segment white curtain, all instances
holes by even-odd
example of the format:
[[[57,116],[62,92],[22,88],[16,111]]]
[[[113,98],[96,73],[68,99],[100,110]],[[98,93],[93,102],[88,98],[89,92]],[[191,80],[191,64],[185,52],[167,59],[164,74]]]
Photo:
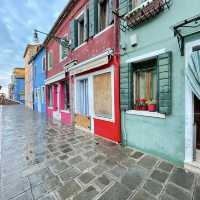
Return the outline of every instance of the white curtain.
[[[188,68],[187,66],[186,72],[186,76],[190,87],[195,95],[200,99],[200,51],[196,51],[192,53],[189,59]]]

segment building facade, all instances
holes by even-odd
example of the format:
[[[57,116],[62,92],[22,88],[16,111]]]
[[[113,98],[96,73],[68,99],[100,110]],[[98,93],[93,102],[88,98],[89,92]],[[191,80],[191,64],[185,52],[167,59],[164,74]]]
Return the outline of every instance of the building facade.
[[[188,94],[188,85],[186,80],[187,74],[188,60],[192,51],[191,40],[194,44],[198,44],[200,38],[198,34],[190,34],[185,30],[179,30],[184,22],[190,22],[190,18],[199,14],[200,1],[194,0],[191,2],[187,1],[171,0],[167,1],[159,0],[147,0],[143,1],[137,0],[131,1],[125,0],[121,0],[118,15],[121,20],[121,37],[120,42],[121,46],[120,69],[120,90],[123,143],[149,153],[153,154],[181,165],[192,162],[196,154],[196,140],[193,133],[194,129],[193,125],[193,114],[194,112],[191,107],[188,113],[187,108],[188,101],[193,103],[194,93]],[[192,32],[191,27],[188,31]],[[180,24],[175,26],[178,22]],[[190,133],[188,135],[188,128]]]
[[[32,58],[37,52],[40,47],[40,44],[28,44],[25,50],[24,55],[25,73],[25,106],[31,109],[33,109],[33,76],[32,67],[32,63],[30,63],[30,61]]]
[[[67,124],[75,123],[76,127],[89,131],[95,134],[119,143],[121,139],[120,133],[119,76],[119,39],[118,18],[113,15],[112,11],[118,6],[116,0],[106,0],[102,1],[94,0],[81,0],[79,1],[70,1],[56,22],[45,42],[47,53],[47,60],[48,67],[46,84],[47,88],[47,109],[48,115],[62,121]],[[69,48],[51,37],[50,36],[55,35],[60,38],[66,38],[69,42]]]
[[[33,107],[35,111],[44,113],[45,111],[46,113],[46,105],[45,88],[46,68],[46,54],[44,46],[43,48],[42,46],[31,60],[30,62],[32,63],[33,71],[32,69],[33,75]]]
[[[10,97],[8,98],[12,98],[11,99],[20,103],[23,104],[25,103],[24,99],[25,93],[24,94],[25,86],[25,69],[23,68],[14,68],[13,72],[12,72],[10,88],[9,87],[10,93]]]

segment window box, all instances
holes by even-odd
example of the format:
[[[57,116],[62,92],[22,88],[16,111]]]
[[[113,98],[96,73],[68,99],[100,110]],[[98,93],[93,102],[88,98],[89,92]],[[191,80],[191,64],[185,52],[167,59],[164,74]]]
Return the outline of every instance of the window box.
[[[132,27],[138,25],[142,23],[148,19],[157,15],[165,9],[166,2],[163,0],[145,0],[147,1],[142,1],[144,2],[138,5],[139,6],[134,7],[134,3],[132,3],[132,8],[133,8],[125,17],[126,20],[128,25]],[[136,2],[140,0],[135,0],[132,2]]]

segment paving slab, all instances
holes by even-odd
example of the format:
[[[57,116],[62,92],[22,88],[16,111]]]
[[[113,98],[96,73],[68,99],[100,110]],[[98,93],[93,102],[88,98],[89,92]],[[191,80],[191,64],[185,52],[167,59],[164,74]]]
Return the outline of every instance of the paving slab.
[[[68,182],[63,186],[58,189],[57,189],[56,193],[57,192],[58,197],[62,200],[66,200],[66,199],[71,197],[77,195],[77,194],[81,189],[80,185],[73,180],[72,180]]]
[[[98,193],[98,191],[92,186],[90,186],[84,190],[78,194],[78,195],[73,198],[73,200],[92,200]]]
[[[179,186],[189,190],[191,190],[194,180],[194,174],[190,173],[192,172],[187,172],[184,170],[180,168],[176,168],[173,172],[170,178],[170,181],[174,183]]]
[[[115,183],[111,188],[104,193],[102,194],[100,198],[97,199],[100,200],[127,200],[130,195],[131,195],[131,191],[126,187],[123,185],[119,183]]]

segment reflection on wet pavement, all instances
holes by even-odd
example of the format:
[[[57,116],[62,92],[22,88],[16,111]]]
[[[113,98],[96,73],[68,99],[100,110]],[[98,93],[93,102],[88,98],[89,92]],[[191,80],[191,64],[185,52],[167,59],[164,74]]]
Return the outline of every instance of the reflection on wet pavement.
[[[139,200],[172,199],[188,200],[194,198],[195,200],[200,199],[200,177],[191,173],[187,173],[183,170],[176,167],[169,163],[129,148],[124,148],[118,145],[103,139],[65,125],[49,120],[44,116],[26,109],[21,106],[0,107],[0,121],[1,159],[0,163],[1,167],[1,199],[4,200],[63,200],[67,199],[82,200],[90,200],[94,199],[105,200]]]

